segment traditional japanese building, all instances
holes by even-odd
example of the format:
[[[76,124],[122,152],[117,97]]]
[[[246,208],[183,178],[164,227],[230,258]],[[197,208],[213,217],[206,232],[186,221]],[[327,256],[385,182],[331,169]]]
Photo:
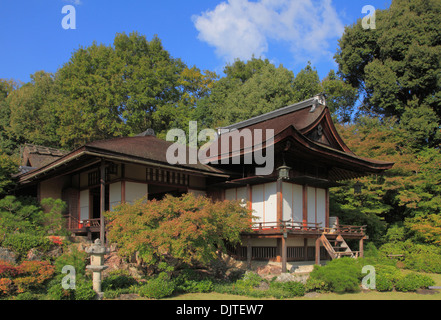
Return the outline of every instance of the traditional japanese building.
[[[337,186],[339,182],[373,174],[381,174],[392,167],[392,163],[363,158],[356,155],[345,145],[335,128],[323,95],[318,96],[223,128],[218,128],[219,138],[208,147],[205,153],[208,163],[170,165],[165,156],[172,143],[159,139],[149,130],[138,136],[120,138],[91,142],[73,151],[59,156],[51,162],[19,174],[20,192],[34,195],[40,200],[47,197],[60,198],[66,201],[68,205],[66,216],[67,226],[75,234],[100,235],[104,239],[105,225],[102,213],[120,202],[131,202],[145,196],[149,199],[159,199],[168,193],[176,195],[188,192],[210,196],[214,201],[231,200],[241,200],[253,210],[253,232],[243,235],[243,244],[230,250],[239,259],[253,260],[257,259],[281,261],[283,269],[288,261],[314,260],[319,263],[320,259],[335,258],[345,255],[356,257],[363,254],[363,242],[366,238],[364,226],[341,226],[329,210],[329,187]],[[359,244],[356,252],[349,247],[344,239],[356,239]]]

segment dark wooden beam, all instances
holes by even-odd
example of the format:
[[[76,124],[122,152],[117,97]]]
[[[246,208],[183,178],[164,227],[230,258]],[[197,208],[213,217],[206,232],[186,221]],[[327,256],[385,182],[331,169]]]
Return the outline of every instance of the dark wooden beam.
[[[104,159],[101,160],[100,171],[100,239],[103,245],[104,245],[105,241],[105,222],[104,218],[105,206],[105,163]]]

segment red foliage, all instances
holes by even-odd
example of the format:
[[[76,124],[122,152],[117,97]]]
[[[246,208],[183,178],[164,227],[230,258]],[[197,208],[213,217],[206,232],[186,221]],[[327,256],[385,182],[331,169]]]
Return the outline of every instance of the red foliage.
[[[17,267],[16,267],[9,263],[5,261],[0,260],[0,278],[10,278],[15,277],[18,273]]]
[[[58,236],[50,236],[48,237],[52,242],[53,243],[57,245],[62,245],[63,243],[62,239]]]
[[[0,261],[0,293],[8,295],[15,292],[20,293],[24,292],[27,290],[35,288],[42,285],[47,280],[53,276],[56,268],[45,261],[24,261],[18,266],[14,266],[6,262]]]

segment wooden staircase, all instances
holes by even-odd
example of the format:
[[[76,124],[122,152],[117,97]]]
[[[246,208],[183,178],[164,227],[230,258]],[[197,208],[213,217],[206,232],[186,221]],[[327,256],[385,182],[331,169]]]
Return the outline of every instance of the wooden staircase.
[[[348,245],[343,238],[341,234],[329,234],[323,233],[320,238],[323,245],[332,259],[340,258],[344,256],[348,256],[354,258],[358,258],[358,252],[350,249]]]

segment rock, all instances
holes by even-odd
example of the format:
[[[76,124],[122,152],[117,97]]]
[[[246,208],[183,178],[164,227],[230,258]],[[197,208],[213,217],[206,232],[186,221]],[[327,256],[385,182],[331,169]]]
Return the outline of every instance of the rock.
[[[0,260],[13,264],[14,264],[18,261],[16,261],[17,258],[15,253],[5,248],[1,247],[0,248]]]
[[[256,271],[259,275],[277,274],[281,274],[282,270],[281,266],[268,264],[268,265],[262,267],[258,267]]]
[[[275,281],[280,282],[300,282],[304,284],[306,284],[306,282],[309,277],[309,273],[301,274],[286,273],[282,273],[277,277]]]
[[[55,260],[55,259],[63,254],[63,247],[59,246],[54,246],[51,250],[46,253],[46,256],[50,257],[50,258]]]
[[[32,248],[32,249],[28,251],[26,258],[27,261],[41,261],[43,254],[35,248]]]

